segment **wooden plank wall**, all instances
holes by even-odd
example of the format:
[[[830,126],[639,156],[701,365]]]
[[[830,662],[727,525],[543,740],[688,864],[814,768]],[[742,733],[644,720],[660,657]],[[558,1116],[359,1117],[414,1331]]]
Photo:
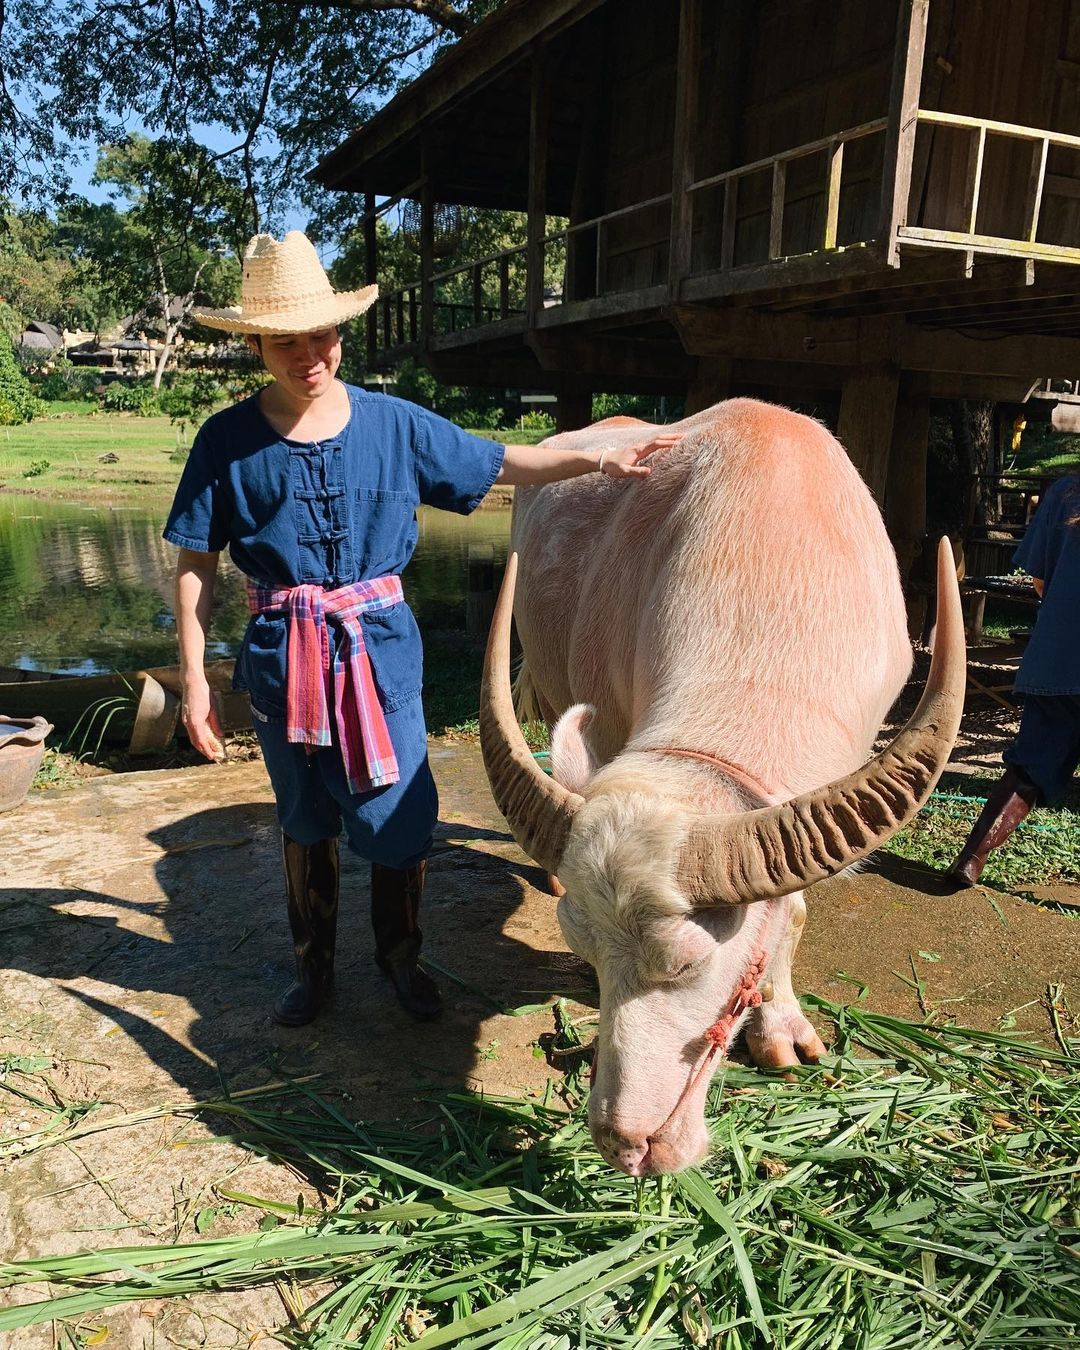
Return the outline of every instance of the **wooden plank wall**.
[[[927,46],[921,107],[1076,134],[1080,133],[1080,0],[936,0],[931,5],[931,31]],[[958,129],[923,126],[917,135],[916,160],[926,168],[913,178],[908,219],[930,228],[965,229],[971,137]],[[1022,238],[1032,144],[990,135],[984,149],[977,233]],[[1048,163],[1039,241],[1075,245],[1080,237],[1080,155],[1073,151],[1052,150]]]
[[[672,168],[676,61],[679,0],[620,0],[619,4],[605,6],[608,21],[606,54],[608,94],[606,173],[603,209],[607,213],[670,191]],[[604,225],[601,252],[602,289],[606,291],[639,289],[666,281],[670,208],[666,203]]]
[[[694,178],[701,179],[882,117],[887,113],[899,0],[715,0],[702,6],[700,93],[694,138]],[[931,0],[921,106],[1078,134],[1080,130],[1080,0]],[[571,219],[588,219],[667,192],[671,184],[679,0],[620,0],[599,10],[591,40],[603,54],[603,67],[573,116],[580,129]],[[571,250],[570,295],[583,296],[644,288],[666,281],[670,211],[666,203],[604,225],[598,254],[594,230],[580,234]],[[917,139],[909,215],[911,222],[946,229],[964,228],[970,139],[958,129],[922,127]],[[986,145],[977,231],[1008,236],[1021,234],[1031,153],[1030,144],[991,138]],[[837,244],[877,237],[884,135],[878,134],[845,146]],[[821,246],[826,198],[826,151],[788,165],[781,252],[792,256]],[[1056,149],[1049,159],[1039,240],[1075,244],[1080,237],[1080,153]],[[772,174],[766,170],[740,182],[736,207],[734,266],[768,258]],[[695,194],[692,272],[711,271],[724,259],[722,187]]]
[[[737,0],[726,0],[707,9],[702,58],[708,72],[702,83],[711,102],[702,101],[697,177],[702,178],[882,117],[887,111],[897,12],[897,0],[766,0],[754,7]],[[874,237],[879,209],[883,136],[875,136],[846,147],[837,243]],[[820,245],[825,213],[826,156],[824,152],[790,164],[788,171],[782,249],[787,254],[807,252]],[[737,265],[767,258],[772,175],[764,172],[740,184],[734,260]],[[721,192],[702,193],[696,271],[719,263]],[[738,90],[723,119],[714,117],[714,106],[726,87]]]

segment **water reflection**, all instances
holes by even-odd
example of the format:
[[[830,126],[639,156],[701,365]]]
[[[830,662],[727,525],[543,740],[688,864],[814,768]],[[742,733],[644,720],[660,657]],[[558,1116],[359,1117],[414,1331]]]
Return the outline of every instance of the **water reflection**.
[[[175,628],[172,610],[172,580],[176,550],[159,537],[167,506],[110,508],[51,503],[7,494],[0,496],[0,665],[87,674],[175,662]],[[509,529],[509,511],[480,511],[467,518],[422,508],[419,514],[419,544],[403,579],[405,592],[423,629],[431,630],[464,627],[468,547],[476,542],[492,545],[497,565],[505,561]],[[209,655],[235,655],[247,618],[242,576],[223,557]]]

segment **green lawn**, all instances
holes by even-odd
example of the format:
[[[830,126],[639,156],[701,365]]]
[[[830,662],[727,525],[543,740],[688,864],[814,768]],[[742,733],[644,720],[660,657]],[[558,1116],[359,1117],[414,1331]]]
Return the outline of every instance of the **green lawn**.
[[[0,427],[0,490],[23,490],[54,499],[105,503],[169,499],[177,483],[183,454],[177,447],[190,444],[194,430],[190,425],[182,431],[165,416],[143,417],[128,413],[88,413],[83,405],[59,403],[53,406],[62,412],[17,427]],[[548,433],[512,429],[474,433],[487,438],[534,444]],[[99,457],[110,452],[119,456],[116,463],[101,463]]]
[[[167,497],[175,487],[181,467],[172,457],[179,443],[178,429],[164,416],[142,418],[129,414],[81,414],[38,419],[22,426],[0,428],[0,488],[26,490],[57,499],[101,501],[144,499],[149,495]],[[117,463],[102,463],[98,457],[111,452],[118,456]],[[27,477],[28,471],[44,464],[49,466]]]

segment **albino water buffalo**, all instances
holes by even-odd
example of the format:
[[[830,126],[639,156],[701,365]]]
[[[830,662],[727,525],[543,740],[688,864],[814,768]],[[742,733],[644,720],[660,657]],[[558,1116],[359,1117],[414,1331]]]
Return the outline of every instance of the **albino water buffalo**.
[[[709,1147],[703,1105],[716,1060],[745,1022],[750,1053],[760,1065],[783,1066],[824,1052],[791,989],[791,963],[806,913],[800,891],[863,858],[917,813],[947,761],[960,719],[966,656],[955,572],[946,543],[939,552],[937,641],[926,691],[910,722],[886,750],[866,763],[882,719],[906,680],[912,661],[897,565],[876,504],[837,440],[818,422],[779,407],[738,398],[667,427],[684,435],[673,449],[654,455],[649,479],[629,484],[594,475],[516,493],[510,562],[492,627],[481,704],[482,748],[495,799],[524,850],[565,885],[558,916],[569,947],[595,967],[600,987],[600,1024],[590,1105],[590,1126],[602,1156],[631,1175],[676,1171],[700,1160]],[[526,660],[519,684],[553,726],[552,779],[541,772],[524,742],[513,711],[508,666],[516,571],[516,620]],[[617,418],[558,438],[570,450],[641,439],[641,422]]]

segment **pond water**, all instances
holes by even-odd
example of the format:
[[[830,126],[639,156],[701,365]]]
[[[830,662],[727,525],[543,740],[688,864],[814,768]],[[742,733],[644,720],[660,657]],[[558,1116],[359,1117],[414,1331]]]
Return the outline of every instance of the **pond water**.
[[[0,496],[0,666],[90,674],[175,663],[177,653],[171,591],[177,550],[160,538],[168,503],[128,508],[90,507],[4,494]],[[418,548],[403,577],[404,591],[423,630],[464,628],[468,549],[471,544],[491,544],[497,565],[506,560],[510,511],[485,509],[467,517],[420,508]],[[223,657],[236,654],[248,617],[242,577],[223,554],[208,656]]]

